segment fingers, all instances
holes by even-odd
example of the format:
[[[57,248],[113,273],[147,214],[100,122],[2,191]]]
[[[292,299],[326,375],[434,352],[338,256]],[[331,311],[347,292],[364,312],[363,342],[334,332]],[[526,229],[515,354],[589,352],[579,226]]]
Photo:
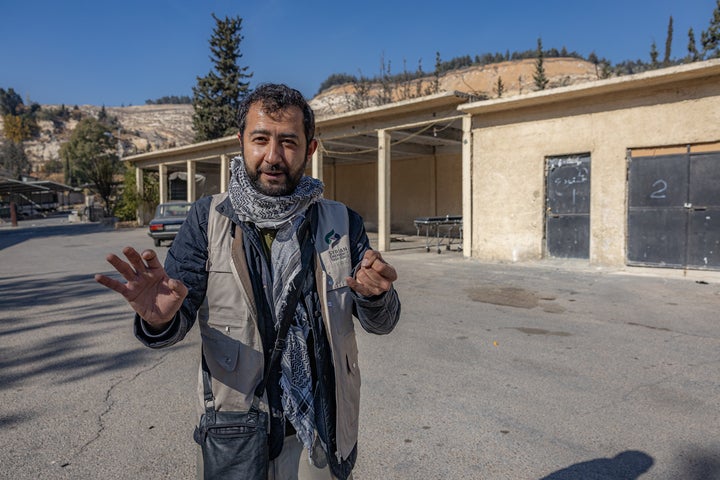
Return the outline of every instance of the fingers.
[[[168,282],[168,286],[178,298],[184,299],[188,293],[188,289],[183,283],[179,281],[171,278]]]
[[[155,251],[150,249],[146,249],[148,250],[143,251],[140,258],[144,259],[147,264],[148,269],[153,269],[162,268],[162,264],[161,264]]]
[[[140,275],[144,274],[147,269],[145,262],[142,257],[134,248],[130,247],[126,247],[123,249],[123,253],[126,257],[136,272]]]
[[[374,296],[390,290],[392,284],[397,278],[397,274],[394,268],[384,261],[380,253],[372,250],[365,251],[363,259],[354,279],[349,277],[346,280],[349,287],[358,293],[367,296]]]
[[[126,287],[123,283],[108,277],[100,274],[96,274],[94,278],[97,282],[106,287],[117,292],[124,296],[126,296],[128,292]]]
[[[131,265],[120,259],[117,255],[113,254],[109,254],[105,259],[128,281],[133,281],[136,277],[136,272]]]
[[[155,271],[162,271],[162,265],[159,260],[156,253],[152,250],[145,250],[141,254],[131,247],[124,247],[123,252],[128,261],[127,263],[114,254],[109,254],[106,259],[128,282],[138,280],[138,277],[145,277]]]
[[[367,250],[364,255],[361,265],[363,269],[370,269],[389,281],[393,282],[397,280],[397,274],[394,268],[383,259],[379,251]]]
[[[379,295],[389,290],[392,284],[390,283],[381,284],[373,282],[358,271],[357,275],[357,279],[350,277],[346,277],[346,284],[355,292],[367,297]]]
[[[160,279],[164,276],[164,270],[156,254],[153,250],[146,250],[139,254],[136,250],[131,247],[124,247],[123,252],[129,262],[124,261],[115,254],[110,254],[105,258],[115,269],[129,283],[125,284],[104,275],[96,275],[95,280],[99,283],[127,297],[132,289],[137,285],[143,284],[148,281],[154,281]],[[183,286],[178,288],[181,294]]]

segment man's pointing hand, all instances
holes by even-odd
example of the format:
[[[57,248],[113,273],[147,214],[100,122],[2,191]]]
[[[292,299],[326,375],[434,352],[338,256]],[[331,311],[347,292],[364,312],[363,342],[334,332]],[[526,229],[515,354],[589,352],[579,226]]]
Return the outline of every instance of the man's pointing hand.
[[[390,290],[393,282],[397,280],[397,274],[395,269],[389,264],[384,261],[379,251],[367,250],[356,273],[355,278],[347,277],[346,281],[349,287],[355,292],[367,297],[378,295]]]

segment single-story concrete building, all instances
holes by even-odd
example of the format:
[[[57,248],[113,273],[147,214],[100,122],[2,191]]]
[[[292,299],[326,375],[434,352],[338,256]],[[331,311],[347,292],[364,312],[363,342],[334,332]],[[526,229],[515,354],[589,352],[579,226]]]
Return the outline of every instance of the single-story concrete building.
[[[488,261],[517,261],[538,259],[549,256],[585,258],[592,264],[612,266],[635,265],[700,268],[720,268],[720,60],[712,60],[529,94],[522,96],[461,105],[458,110],[472,115],[471,194],[462,201],[470,204],[472,221],[464,231],[471,238],[469,256]]]
[[[390,234],[415,234],[414,218],[462,216],[462,254],[483,260],[511,262],[555,257],[587,259],[588,263],[611,266],[636,265],[720,269],[720,60],[712,60],[501,99],[476,101],[462,93],[448,92],[371,108],[318,118],[316,136],[321,144],[308,172],[326,182],[325,196],[344,202],[364,216],[368,230],[378,232],[378,249],[390,250]],[[124,158],[137,168],[138,188],[142,188],[142,170],[157,170],[160,175],[160,201],[178,198],[193,199],[227,189],[230,159],[241,151],[236,136]]]

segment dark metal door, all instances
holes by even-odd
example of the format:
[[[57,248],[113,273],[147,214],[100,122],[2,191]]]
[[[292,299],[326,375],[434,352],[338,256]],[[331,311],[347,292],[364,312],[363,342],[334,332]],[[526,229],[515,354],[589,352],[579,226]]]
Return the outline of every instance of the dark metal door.
[[[628,176],[628,186],[629,192],[627,254],[628,263],[643,265],[679,268],[720,268],[720,153],[688,154],[630,158]]]
[[[548,158],[546,168],[546,248],[548,256],[563,258],[589,258],[590,216],[590,154]]]
[[[688,210],[689,214],[689,226],[687,264],[690,267],[720,269],[720,152],[690,155],[690,177]]]

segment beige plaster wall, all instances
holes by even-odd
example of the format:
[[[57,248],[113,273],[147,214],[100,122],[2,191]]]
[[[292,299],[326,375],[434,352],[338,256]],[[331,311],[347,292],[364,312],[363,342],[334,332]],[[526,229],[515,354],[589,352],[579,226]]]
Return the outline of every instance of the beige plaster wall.
[[[437,165],[436,172],[437,185],[436,196],[437,200],[434,215],[438,216],[447,215],[462,215],[462,158],[460,154],[449,154],[447,155],[437,156]]]
[[[351,164],[342,164],[334,166],[334,199],[345,204],[357,212],[363,217],[367,229],[377,231],[377,164],[365,163],[353,163]]]
[[[413,219],[420,217],[462,213],[461,176],[461,158],[459,154],[446,154],[436,156],[397,160],[393,159],[391,166],[391,232],[398,234],[416,234]],[[344,203],[362,215],[367,229],[371,231],[377,231],[378,214],[377,163],[365,163],[363,164],[344,164],[336,165],[330,179],[328,168],[324,170],[326,189],[328,193],[330,185],[334,186],[334,199]]]
[[[531,108],[474,116],[473,121],[473,152],[472,203],[473,213],[472,256],[486,261],[518,261],[539,259],[543,256],[545,174],[544,165],[546,157],[588,152],[591,156],[591,202],[590,263],[621,267],[625,264],[626,212],[626,153],[628,148],[657,147],[720,141],[720,83],[716,77],[662,89],[638,89],[591,99],[583,99]]]

